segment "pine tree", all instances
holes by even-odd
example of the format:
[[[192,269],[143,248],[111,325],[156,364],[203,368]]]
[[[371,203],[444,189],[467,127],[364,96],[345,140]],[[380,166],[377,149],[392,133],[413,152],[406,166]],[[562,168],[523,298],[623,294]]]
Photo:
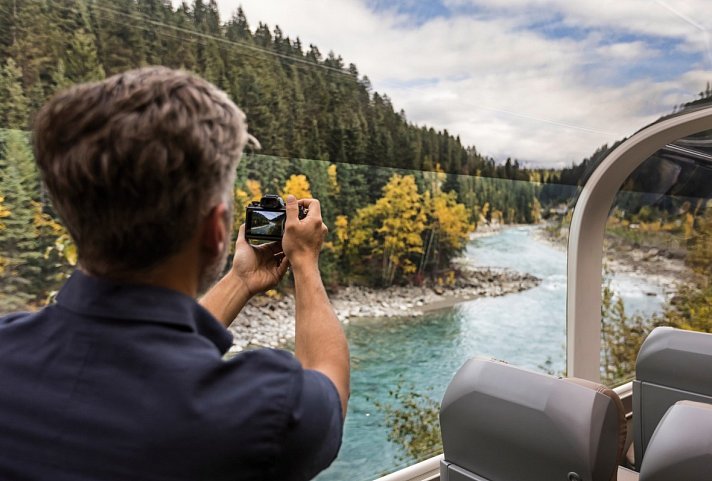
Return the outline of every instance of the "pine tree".
[[[44,94],[41,88],[33,88],[49,77],[64,44],[56,42],[60,36],[57,26],[52,22],[44,1],[22,1],[22,6],[16,9],[14,40],[9,50],[12,57],[22,72],[22,85],[27,93],[35,92]],[[31,103],[42,103],[45,98],[31,98]]]
[[[137,0],[137,10],[140,15],[140,20],[143,44],[146,45],[146,62],[150,65],[160,65],[170,54],[169,50],[173,47],[172,41],[176,31],[165,26],[170,26],[173,14],[173,9],[171,5],[162,0]]]
[[[0,71],[0,127],[11,129],[22,129],[26,128],[28,121],[29,105],[29,101],[24,94],[22,84],[22,72],[15,62],[12,58],[8,58]]]
[[[103,79],[105,75],[104,68],[99,64],[96,48],[96,41],[93,35],[82,29],[75,31],[71,41],[67,49],[65,57],[66,65],[65,75],[71,82],[78,83]]]
[[[13,44],[17,34],[16,26],[17,12],[17,0],[0,0],[0,59],[4,59],[9,53],[10,48]]]
[[[63,60],[59,59],[57,63],[57,67],[52,74],[52,78],[53,90],[58,91],[66,88],[72,85],[71,80],[67,78],[65,65]]]
[[[166,43],[166,51],[164,56],[151,63],[156,63],[174,68],[180,68],[190,70],[196,70],[196,46],[198,39],[193,35],[185,32],[192,28],[192,21],[189,8],[184,1],[175,11],[170,13],[170,21],[166,23],[170,26],[175,26],[176,30],[167,26],[161,27],[151,26]]]
[[[24,308],[37,297],[37,285],[42,259],[34,226],[35,209],[32,196],[39,192],[33,172],[33,158],[24,132],[15,131],[4,131],[4,148],[0,156],[0,187],[6,208],[11,213],[3,218],[3,227],[0,231],[0,251],[3,257],[4,271],[0,278],[2,293],[0,304],[0,310],[5,312]]]
[[[247,19],[241,6],[240,5],[226,26],[226,38],[235,42],[245,41],[252,42],[252,36]]]
[[[138,13],[136,3],[132,0],[95,0],[89,4],[89,14],[92,21],[92,27],[97,39],[97,48],[100,61],[106,74],[110,75],[127,70],[141,67],[145,62],[145,47],[141,33],[135,26],[142,18]]]

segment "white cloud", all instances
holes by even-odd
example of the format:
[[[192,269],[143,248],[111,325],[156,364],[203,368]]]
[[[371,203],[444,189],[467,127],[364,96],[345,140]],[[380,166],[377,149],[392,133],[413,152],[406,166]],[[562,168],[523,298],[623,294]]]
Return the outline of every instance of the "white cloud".
[[[362,0],[226,0],[218,2],[224,20],[241,3],[253,28],[260,21],[279,26],[286,35],[301,38],[304,44],[315,43],[323,53],[332,50],[357,65],[361,74],[369,75],[375,90],[388,94],[397,110],[404,109],[409,120],[460,135],[464,143],[475,145],[481,153],[502,159],[508,156],[538,164],[561,165],[587,157],[600,145],[632,133],[697,93],[711,76],[710,64],[703,55],[697,65],[684,65],[663,49],[676,42],[678,54],[703,54],[706,50],[706,7],[707,0],[668,1],[648,0],[447,0],[456,15],[415,22],[394,11],[372,12]],[[555,36],[534,22],[559,22],[551,26],[577,35]]]
[[[645,42],[641,41],[635,41],[631,42],[622,42],[605,45],[600,46],[597,50],[597,56],[618,60],[630,61],[634,61],[659,55],[661,53],[654,50],[651,50]]]

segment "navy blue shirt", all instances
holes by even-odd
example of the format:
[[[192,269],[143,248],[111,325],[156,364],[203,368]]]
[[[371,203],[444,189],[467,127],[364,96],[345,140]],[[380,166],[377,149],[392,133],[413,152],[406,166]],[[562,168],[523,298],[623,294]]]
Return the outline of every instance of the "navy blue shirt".
[[[289,352],[265,349],[245,352],[227,361],[222,357],[231,344],[231,334],[192,298],[168,289],[113,283],[75,272],[59,293],[56,303],[38,312],[15,314],[0,319],[0,480],[308,480],[331,463],[339,450],[342,433],[341,408],[337,391],[329,379],[317,371],[305,370]]]

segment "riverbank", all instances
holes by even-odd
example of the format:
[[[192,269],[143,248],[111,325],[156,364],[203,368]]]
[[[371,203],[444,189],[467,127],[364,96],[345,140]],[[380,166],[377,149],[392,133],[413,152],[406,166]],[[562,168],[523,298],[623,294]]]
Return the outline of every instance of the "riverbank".
[[[460,275],[451,286],[418,287],[414,286],[377,289],[351,286],[341,288],[329,297],[340,321],[345,324],[356,318],[397,317],[418,316],[430,312],[451,307],[456,304],[481,297],[494,297],[527,290],[539,284],[540,280],[529,274],[523,274],[503,269],[481,268],[471,268],[460,261],[456,263]],[[234,340],[231,353],[254,347],[278,347],[291,343],[294,333],[294,296],[288,293],[277,297],[259,296],[251,300],[230,327]]]
[[[627,274],[636,277],[645,278],[655,284],[665,286],[665,293],[668,300],[676,291],[678,285],[692,281],[694,277],[693,273],[685,263],[683,255],[679,252],[663,248],[634,246],[612,235],[606,235],[604,243],[604,270],[608,275],[621,274]],[[568,230],[561,228],[554,228],[553,224],[545,224],[535,230],[535,237],[565,252],[567,250]]]

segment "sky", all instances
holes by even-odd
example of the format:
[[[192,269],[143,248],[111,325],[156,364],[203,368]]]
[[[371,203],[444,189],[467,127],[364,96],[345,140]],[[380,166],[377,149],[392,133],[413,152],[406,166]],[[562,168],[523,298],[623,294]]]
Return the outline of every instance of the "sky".
[[[368,75],[375,91],[389,95],[396,110],[404,110],[409,122],[445,129],[482,153],[501,161],[510,156],[529,166],[558,168],[580,162],[601,146],[631,134],[672,110],[673,106],[695,99],[712,79],[712,7],[709,0],[217,0],[223,20],[227,20],[241,4],[253,31],[259,22],[279,27],[291,38],[299,37],[304,45],[315,44],[323,54],[332,51],[342,56],[346,64],[355,63],[361,75]]]

